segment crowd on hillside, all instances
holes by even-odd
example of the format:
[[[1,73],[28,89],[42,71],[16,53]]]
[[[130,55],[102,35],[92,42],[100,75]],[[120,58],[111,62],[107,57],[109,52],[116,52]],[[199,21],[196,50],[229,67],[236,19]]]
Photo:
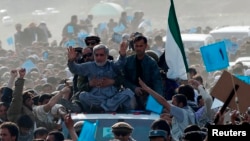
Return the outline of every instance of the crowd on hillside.
[[[145,111],[148,97],[153,96],[164,108],[160,117],[153,123],[149,132],[149,139],[153,141],[160,140],[180,140],[199,141],[206,140],[207,134],[207,124],[249,124],[250,120],[250,108],[244,113],[231,109],[231,119],[226,123],[223,119],[225,113],[219,113],[219,108],[211,109],[214,98],[210,94],[211,90],[222,74],[222,70],[211,73],[207,73],[205,69],[199,52],[192,50],[186,51],[189,62],[189,80],[167,79],[168,66],[165,60],[165,43],[162,38],[166,35],[166,30],[149,30],[143,12],[135,12],[133,20],[128,21],[126,12],[122,12],[120,21],[116,22],[112,19],[106,24],[101,23],[95,28],[92,23],[93,15],[89,15],[86,20],[78,20],[77,15],[72,15],[71,19],[62,30],[62,40],[49,42],[54,33],[50,33],[49,28],[44,22],[38,25],[32,23],[22,31],[22,24],[15,24],[16,32],[14,36],[15,51],[0,49],[0,92],[1,96],[0,109],[0,135],[2,140],[25,141],[37,140],[56,141],[71,140],[76,141],[80,134],[74,127],[74,122],[71,118],[70,113],[108,113],[112,112],[123,113],[129,113],[133,110]],[[133,127],[127,123],[114,123],[112,130],[114,138],[124,141],[132,140]],[[249,68],[238,61],[233,67],[228,70],[231,74],[250,75]],[[242,56],[249,42],[244,42],[241,49],[232,57]],[[62,120],[70,132],[70,137],[62,135]],[[207,32],[208,28],[203,31],[200,29],[195,32]],[[215,116],[219,116],[219,120],[214,123]]]

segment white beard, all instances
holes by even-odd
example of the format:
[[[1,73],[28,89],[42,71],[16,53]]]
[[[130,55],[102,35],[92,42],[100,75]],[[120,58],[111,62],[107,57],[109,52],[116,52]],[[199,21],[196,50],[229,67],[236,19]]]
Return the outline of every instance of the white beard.
[[[100,63],[99,63],[95,61],[96,65],[101,67],[105,65],[107,61],[107,58],[104,62]]]

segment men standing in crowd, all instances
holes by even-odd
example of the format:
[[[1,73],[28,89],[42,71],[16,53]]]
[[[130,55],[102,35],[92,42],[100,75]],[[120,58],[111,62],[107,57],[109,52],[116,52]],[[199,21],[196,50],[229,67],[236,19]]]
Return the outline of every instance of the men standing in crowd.
[[[41,43],[44,43],[49,44],[49,43],[48,39],[52,37],[52,35],[49,29],[48,28],[46,23],[44,22],[42,22],[38,25],[37,30],[37,41]]]
[[[80,30],[80,26],[78,24],[78,19],[77,15],[72,15],[71,17],[71,21],[64,26],[62,33],[62,39],[60,43],[60,46],[62,46],[64,42],[65,42],[70,39],[76,39],[78,34]]]
[[[159,68],[156,61],[145,53],[147,46],[147,38],[143,36],[139,35],[138,37],[137,35],[133,41],[134,45],[134,51],[137,53],[135,54],[127,57],[127,61],[125,66],[124,69],[125,80],[124,85],[126,88],[130,88],[135,94],[136,103],[134,103],[134,108],[137,110],[145,110],[147,98],[148,98],[148,93],[147,93],[140,87],[139,83],[138,78],[140,78],[149,86],[154,90],[158,92],[158,94],[162,95],[163,93],[163,87]]]
[[[15,25],[16,33],[14,35],[14,39],[15,47],[17,48],[19,46],[23,46],[24,44],[23,37],[24,39],[24,37],[22,29],[22,25],[19,23]]]
[[[195,115],[191,108],[187,105],[187,99],[185,95],[181,94],[177,94],[173,96],[172,100],[172,104],[168,103],[168,101],[163,97],[156,92],[148,86],[140,79],[139,78],[139,83],[143,90],[144,90],[147,92],[157,100],[168,112],[169,113],[164,113],[166,118],[166,119],[170,120],[169,123],[171,123],[171,133],[174,140],[181,140],[184,130],[187,126],[191,124],[195,124]]]
[[[88,15],[86,20],[84,22],[84,26],[87,33],[90,34],[92,31],[93,25],[92,21],[93,19],[93,15],[89,14],[91,15]]]
[[[32,23],[29,24],[28,27],[24,28],[23,35],[24,39],[23,46],[28,47],[30,47],[35,40],[36,42],[37,34],[37,28],[36,24],[32,22]]]

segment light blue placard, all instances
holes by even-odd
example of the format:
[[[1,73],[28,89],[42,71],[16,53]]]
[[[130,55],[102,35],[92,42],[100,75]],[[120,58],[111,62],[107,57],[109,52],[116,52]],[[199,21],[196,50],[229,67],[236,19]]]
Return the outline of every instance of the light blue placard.
[[[151,95],[149,95],[146,105],[146,110],[159,114],[161,114],[163,109],[163,106],[156,101]]]
[[[29,59],[27,59],[22,65],[21,67],[26,69],[26,73],[30,72],[31,69],[36,68],[36,65]]]
[[[122,41],[122,35],[118,33],[114,32],[112,36],[112,41],[118,44],[120,44]]]
[[[84,123],[82,127],[81,134],[80,132],[79,139],[77,140],[82,141],[95,141],[95,134],[98,122],[98,120],[96,123],[92,123],[88,121],[84,121]]]
[[[103,127],[103,138],[113,138],[114,136],[112,132],[112,128],[110,127]]]
[[[81,32],[79,33],[78,34],[78,45],[83,48],[87,47],[86,46],[85,39],[89,34],[85,32]]]
[[[239,75],[235,75],[237,78],[244,82],[248,84],[250,84],[250,77],[249,76]]]
[[[133,16],[127,16],[127,22],[131,23],[133,19]]]
[[[74,33],[74,27],[69,25],[68,27],[67,25],[67,32],[70,33]]]
[[[7,42],[9,46],[10,44],[10,46],[14,44],[14,42],[13,37],[9,37],[8,39],[7,37]]]
[[[189,29],[189,33],[196,33],[197,32],[197,28],[193,27]]]
[[[48,54],[49,56],[48,51],[44,51],[43,54],[43,60],[47,60],[48,58]]]
[[[123,32],[125,30],[125,26],[122,24],[118,25],[117,26],[113,28],[113,31],[117,33]]]
[[[70,40],[66,42],[65,45],[66,47],[70,47],[70,46],[74,47],[76,44],[75,40]]]
[[[210,72],[227,68],[229,66],[229,62],[227,53],[225,43],[226,42],[222,41],[210,45],[201,47],[200,50],[205,67],[207,72]]]
[[[83,40],[90,34],[87,33],[82,31],[78,33],[78,38],[81,38]]]
[[[97,34],[100,35],[101,35],[104,30],[107,29],[107,23],[100,23],[98,26],[97,30]]]
[[[231,41],[232,40],[226,39],[224,41],[226,45],[227,52],[231,53],[229,54],[234,54],[238,51],[239,47],[240,46],[236,43]]]

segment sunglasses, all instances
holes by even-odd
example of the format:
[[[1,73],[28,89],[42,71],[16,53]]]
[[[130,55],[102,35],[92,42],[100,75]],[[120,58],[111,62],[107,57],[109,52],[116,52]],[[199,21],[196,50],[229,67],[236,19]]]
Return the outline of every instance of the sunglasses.
[[[88,45],[97,45],[97,43],[95,42],[88,42]]]
[[[130,133],[127,132],[114,132],[115,136],[126,136]]]
[[[84,54],[83,57],[84,58],[93,56],[92,55],[92,53],[86,53],[88,54]]]

